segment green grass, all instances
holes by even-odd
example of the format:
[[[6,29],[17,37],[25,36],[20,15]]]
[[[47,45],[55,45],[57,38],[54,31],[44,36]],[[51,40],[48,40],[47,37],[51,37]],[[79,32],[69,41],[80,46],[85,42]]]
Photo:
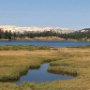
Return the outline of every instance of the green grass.
[[[69,47],[67,48],[90,48],[90,45],[84,45],[86,46],[81,46]]]
[[[4,46],[0,46],[0,50],[44,50],[55,49],[50,47],[44,46],[38,46],[26,45],[8,45]]]

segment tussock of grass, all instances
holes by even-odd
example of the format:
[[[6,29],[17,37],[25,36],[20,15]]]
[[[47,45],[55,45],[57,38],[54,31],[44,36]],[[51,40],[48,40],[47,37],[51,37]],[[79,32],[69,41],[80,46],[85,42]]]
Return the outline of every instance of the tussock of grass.
[[[57,74],[63,74],[68,75],[77,76],[77,74],[78,74],[76,69],[68,67],[62,66],[57,66],[59,67],[56,66],[52,66],[54,67],[49,67],[48,72],[49,72]]]

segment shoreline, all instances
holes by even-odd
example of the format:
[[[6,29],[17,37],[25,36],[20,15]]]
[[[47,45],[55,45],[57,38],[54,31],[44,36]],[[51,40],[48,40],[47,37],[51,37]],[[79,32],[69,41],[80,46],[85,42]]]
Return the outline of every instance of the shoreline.
[[[8,40],[10,39],[0,39],[0,41],[10,41],[23,40],[31,40],[44,41],[68,41],[81,42],[90,42],[90,40],[81,40],[69,39],[68,40],[59,38],[49,38],[45,37],[47,38],[25,38],[19,39],[21,38],[13,39]]]

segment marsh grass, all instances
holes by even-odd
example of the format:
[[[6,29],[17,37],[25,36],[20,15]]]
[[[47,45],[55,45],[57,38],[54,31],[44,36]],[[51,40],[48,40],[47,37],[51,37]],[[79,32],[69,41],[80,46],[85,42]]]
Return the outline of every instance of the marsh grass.
[[[55,50],[50,49],[48,50],[37,50],[37,49],[32,51],[32,50],[30,51],[26,49],[23,52],[23,49],[21,49],[15,50],[11,49],[7,51],[4,49],[0,51],[0,82],[1,80],[0,86],[0,90],[89,90],[90,88],[90,48],[88,47],[86,48],[58,48]],[[51,82],[39,83],[33,83],[27,82],[21,85],[17,85],[14,83],[9,82],[5,82],[6,81],[15,79],[15,80],[19,78],[22,75],[26,73],[28,69],[32,68],[36,68],[40,67],[41,64],[45,62],[49,62],[50,64],[50,68],[49,66],[48,71],[52,71],[53,73],[68,74],[74,74],[76,75],[75,79],[69,80],[59,80]],[[2,82],[3,80],[4,82]]]
[[[0,73],[1,71],[0,76],[0,81],[1,81],[5,82],[18,80],[20,77],[21,76],[27,73],[28,70],[34,68],[32,69],[36,68],[35,69],[40,67],[41,64],[45,62],[48,62],[56,60],[55,56],[53,56],[51,55],[55,53],[51,50],[51,51],[46,50],[44,51],[45,50],[33,51],[24,51],[20,50],[18,51],[4,51],[4,53],[2,50],[0,53]],[[15,55],[13,54],[16,53]],[[3,53],[2,55],[2,51]],[[48,55],[50,56],[47,56]]]
[[[0,46],[0,50],[43,50],[56,49],[54,48],[53,48],[45,46],[38,46],[26,45],[8,45],[4,46]]]

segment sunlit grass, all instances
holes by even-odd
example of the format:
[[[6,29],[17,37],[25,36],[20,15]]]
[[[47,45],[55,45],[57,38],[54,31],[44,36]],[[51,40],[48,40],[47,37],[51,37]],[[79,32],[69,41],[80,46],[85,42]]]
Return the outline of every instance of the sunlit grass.
[[[8,51],[4,50],[0,51],[0,82],[1,80],[0,86],[0,90],[89,90],[90,88],[90,48],[88,47],[86,48],[59,48],[52,50],[53,49],[42,50],[38,50],[40,49],[32,51],[25,49],[26,50],[21,49],[15,50],[12,49]],[[32,83],[28,82],[21,85],[17,85],[13,82],[14,83],[9,83],[13,80],[17,80],[19,77],[27,72],[29,68],[38,68],[43,62],[49,62],[50,64],[50,68],[49,66],[48,71],[52,71],[52,73],[64,74],[75,75],[75,78],[71,80],[59,80],[51,82],[39,83]],[[7,82],[4,81],[10,81],[8,82]],[[5,82],[1,82],[3,81]]]

